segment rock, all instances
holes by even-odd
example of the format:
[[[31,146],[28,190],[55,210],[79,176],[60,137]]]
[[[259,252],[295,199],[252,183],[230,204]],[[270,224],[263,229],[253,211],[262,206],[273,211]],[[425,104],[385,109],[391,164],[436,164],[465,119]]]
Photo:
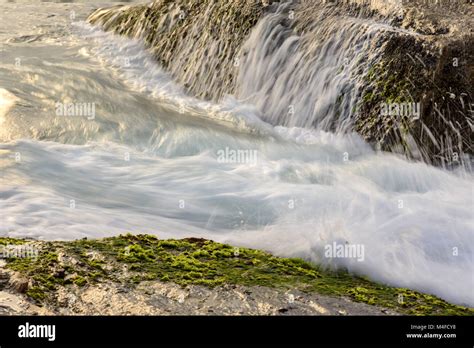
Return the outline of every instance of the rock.
[[[307,274],[312,265],[291,259],[278,258],[262,251],[241,248],[239,260],[222,251],[232,250],[231,246],[209,241],[198,244],[183,240],[151,240],[145,235],[134,236],[122,236],[92,241],[85,249],[78,240],[61,243],[41,242],[43,247],[54,256],[63,252],[72,258],[80,257],[85,250],[107,250],[105,262],[114,266],[114,271],[98,276],[94,268],[77,264],[72,272],[69,267],[65,269],[64,281],[55,282],[49,275],[62,271],[54,257],[49,257],[46,262],[40,257],[32,261],[27,272],[22,274],[10,269],[8,262],[0,271],[0,282],[8,281],[8,286],[0,290],[0,313],[9,315],[43,313],[66,315],[265,315],[398,315],[397,311],[406,314],[413,310],[419,313],[428,310],[430,314],[456,313],[460,315],[473,314],[471,309],[450,304],[433,296],[422,296],[418,292],[416,303],[400,306],[396,296],[400,290],[341,274],[319,269],[317,276]],[[136,270],[137,263],[130,263],[132,270],[122,270],[121,251],[128,243],[148,249],[161,251],[152,259],[139,261],[143,274]],[[204,273],[181,271],[175,261],[178,256],[184,268],[192,264],[207,268],[207,263],[213,263],[214,271],[219,269],[217,279],[225,279],[220,282],[202,282],[210,277]],[[233,267],[248,258],[256,258],[261,261],[242,270]],[[329,294],[319,293],[320,289],[327,289],[326,285],[337,288],[336,292]],[[216,252],[212,261],[201,255],[211,250]],[[259,285],[248,285],[249,279],[259,279]],[[167,281],[160,280],[164,272],[169,276]],[[358,295],[368,293],[372,294],[369,299]],[[234,268],[227,279],[226,270]],[[41,311],[33,303],[43,306]],[[271,276],[268,272],[268,266],[272,269]],[[177,247],[182,252],[176,255]],[[360,292],[352,293],[355,288]]]
[[[379,144],[382,150],[401,153],[409,158],[447,167],[452,167],[465,164],[469,161],[467,155],[472,155],[474,150],[472,144],[472,115],[474,76],[474,13],[472,5],[462,1],[446,1],[428,2],[420,0],[414,0],[403,4],[401,8],[404,13],[400,27],[409,31],[387,35],[383,43],[379,63],[371,68],[371,72],[366,81],[367,85],[364,89],[363,100],[355,122],[355,130],[372,144]],[[382,103],[402,104],[407,103],[419,103],[421,110],[420,115],[413,115],[388,119],[380,114]]]
[[[9,282],[9,287],[15,291],[16,292],[20,293],[24,293],[28,290],[29,284],[29,279],[17,273],[15,273],[10,277]]]
[[[57,270],[56,271],[53,275],[55,276],[53,277],[60,278],[64,278],[65,276],[65,269],[63,268],[61,268]]]
[[[5,272],[0,269],[0,290],[4,289],[9,283],[10,279],[10,275],[6,272]]]

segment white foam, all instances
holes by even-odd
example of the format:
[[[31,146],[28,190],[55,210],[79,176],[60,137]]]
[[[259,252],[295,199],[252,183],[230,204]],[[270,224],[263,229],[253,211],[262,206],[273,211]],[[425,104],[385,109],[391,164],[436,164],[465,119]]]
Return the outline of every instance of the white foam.
[[[97,45],[93,48],[92,54],[108,65],[116,68],[120,78],[135,90],[145,93],[157,99],[168,107],[188,116],[193,116],[214,121],[240,131],[266,133],[271,132],[271,127],[260,119],[255,107],[237,102],[232,96],[228,96],[219,104],[201,100],[186,94],[182,87],[173,82],[172,78],[159,67],[156,62],[140,41],[117,36],[109,32],[105,32],[84,22],[79,22],[74,25],[86,39],[93,39]],[[88,51],[82,48],[80,53],[85,56],[92,55]]]
[[[4,117],[7,113],[14,105],[17,102],[18,98],[7,90],[2,88],[0,88],[0,125],[5,121]]]
[[[392,155],[361,151],[347,162],[343,162],[343,152],[351,152],[353,142],[329,137],[309,145],[294,143],[266,141],[233,140],[236,148],[254,148],[259,152],[257,165],[218,163],[216,151],[232,143],[209,132],[203,134],[208,142],[205,150],[192,150],[182,142],[183,133],[168,134],[161,147],[182,146],[181,152],[188,148],[188,155],[165,158],[145,154],[124,146],[111,143],[76,146],[42,142],[23,141],[1,145],[4,151],[22,153],[22,163],[3,168],[6,180],[0,187],[2,211],[8,218],[3,220],[0,234],[58,239],[110,236],[119,233],[155,233],[162,237],[198,236],[271,251],[283,256],[299,256],[330,267],[345,267],[352,271],[395,286],[407,287],[435,294],[452,302],[473,305],[473,222],[472,175],[464,172],[464,177],[422,164],[411,163]],[[362,263],[351,259],[328,259],[323,256],[324,246],[335,241],[365,245],[365,259]],[[131,160],[127,162],[122,159],[125,152],[129,152]],[[75,209],[69,207],[71,198],[75,200]],[[182,199],[185,208],[179,208]]]

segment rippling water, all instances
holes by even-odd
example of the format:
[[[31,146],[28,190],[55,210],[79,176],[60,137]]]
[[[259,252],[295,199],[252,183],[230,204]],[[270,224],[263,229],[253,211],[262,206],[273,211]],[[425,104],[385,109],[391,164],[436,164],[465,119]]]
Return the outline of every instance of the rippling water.
[[[376,152],[355,134],[334,134],[307,128],[272,126],[262,121],[258,107],[229,96],[220,104],[201,101],[185,94],[153,60],[138,42],[114,36],[87,25],[83,20],[95,8],[113,4],[67,3],[1,2],[0,127],[1,182],[0,187],[0,235],[54,239],[110,236],[122,233],[152,233],[164,238],[198,236],[240,245],[266,249],[280,255],[298,256],[333,267],[345,267],[352,271],[392,285],[408,287],[435,294],[456,303],[474,305],[473,286],[473,174],[464,170],[450,172],[419,163],[413,163],[392,154]],[[324,258],[324,246],[334,242],[365,245],[365,260]],[[56,111],[58,103],[94,103],[95,115],[57,116]],[[256,151],[255,161],[222,161],[219,154],[227,150]]]

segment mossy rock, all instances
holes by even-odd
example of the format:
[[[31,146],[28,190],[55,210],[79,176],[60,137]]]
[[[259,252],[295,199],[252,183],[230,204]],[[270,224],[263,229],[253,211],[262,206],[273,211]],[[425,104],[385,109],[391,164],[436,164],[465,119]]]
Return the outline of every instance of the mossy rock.
[[[117,282],[133,286],[143,281],[155,280],[165,282],[172,282],[182,286],[193,285],[202,285],[211,288],[227,284],[250,286],[262,286],[287,290],[297,290],[336,297],[347,297],[356,302],[361,302],[386,308],[401,313],[413,315],[474,315],[473,309],[453,305],[434,296],[402,288],[396,288],[376,283],[366,278],[355,276],[343,271],[335,272],[329,271],[297,258],[280,258],[263,251],[246,248],[239,248],[203,239],[162,240],[150,235],[129,235],[93,240],[84,239],[68,242],[41,242],[41,249],[39,257],[35,259],[7,259],[7,268],[17,271],[31,279],[32,287],[27,291],[27,295],[39,304],[47,302],[54,303],[56,291],[61,287],[74,286],[81,287],[94,285],[104,281]]]
[[[472,114],[474,77],[472,73],[474,65],[474,43],[473,36],[447,42],[425,41],[421,38],[398,34],[390,34],[385,40],[384,48],[379,61],[370,68],[365,77],[365,86],[355,121],[355,130],[371,143],[379,145],[382,150],[401,153],[409,158],[420,160],[428,163],[450,167],[466,164],[466,155],[473,155],[472,128]],[[414,116],[386,117],[380,115],[381,103],[393,104],[419,103],[421,109],[420,115]]]

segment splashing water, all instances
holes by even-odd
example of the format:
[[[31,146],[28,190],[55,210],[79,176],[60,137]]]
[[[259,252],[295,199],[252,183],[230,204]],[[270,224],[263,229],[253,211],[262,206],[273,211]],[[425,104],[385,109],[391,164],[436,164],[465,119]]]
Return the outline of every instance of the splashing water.
[[[313,8],[306,7],[295,14],[290,4],[285,3],[274,13],[267,15],[256,27],[242,49],[242,64],[238,78],[238,96],[254,104],[264,112],[264,119],[273,124],[303,127],[319,127],[323,129],[331,129],[346,130],[351,115],[356,107],[358,94],[356,77],[362,76],[362,70],[368,65],[370,46],[374,46],[382,33],[379,25],[354,17],[341,18],[332,14],[337,8],[326,7],[315,13]],[[300,35],[295,35],[293,28],[289,28],[288,18],[292,16],[298,19],[296,27],[301,26],[307,29]],[[357,69],[361,70],[358,74],[353,74]]]
[[[296,71],[276,83],[304,94],[301,100],[278,102],[283,92],[276,87],[268,97],[268,86],[251,85],[274,69],[281,69],[279,58],[290,62],[303,52],[296,52],[289,58],[293,40],[306,40],[302,38],[283,37],[285,43],[275,52],[266,46],[262,36],[284,34],[284,28],[270,30],[270,23],[282,15],[274,14],[263,19],[245,42],[244,50],[255,45],[241,62],[237,94],[216,103],[203,101],[187,95],[154,60],[138,41],[118,37],[82,23],[65,21],[49,28],[44,16],[39,20],[43,36],[34,42],[8,43],[0,69],[2,106],[6,104],[0,136],[2,179],[0,186],[1,223],[0,235],[56,239],[108,236],[127,232],[157,234],[161,237],[203,237],[271,251],[279,255],[298,256],[332,268],[342,268],[391,285],[407,287],[434,294],[455,303],[473,305],[473,174],[467,170],[448,171],[423,164],[410,162],[395,155],[375,151],[355,134],[332,133],[306,126],[327,123],[332,99],[343,89],[348,96],[340,106],[341,121],[349,115],[356,82],[346,73],[336,73],[348,51],[355,57],[365,50],[355,44],[373,34],[370,24],[343,22],[338,36],[350,28],[348,44],[336,47],[331,39],[316,47],[307,46],[311,64],[306,67],[302,60]],[[94,120],[83,117],[59,117],[54,114],[55,102],[68,101],[97,102]],[[364,262],[349,258],[332,259],[324,257],[324,247],[334,242],[365,245]],[[219,152],[227,149],[256,151],[257,162],[219,161]],[[27,5],[24,10],[35,16],[52,8]],[[287,111],[282,104],[295,102],[295,114],[276,122]],[[19,28],[7,34],[17,38],[31,33]],[[321,99],[315,97],[320,84],[328,85]],[[18,69],[14,67],[14,57],[27,57]],[[74,4],[79,17],[91,10]],[[299,91],[298,80],[307,82],[313,87]],[[53,8],[66,18],[67,11],[61,7]],[[282,124],[275,127],[261,120]],[[8,11],[15,11],[10,5],[3,4]],[[303,101],[318,99],[308,106]],[[323,28],[315,25],[315,33]]]

